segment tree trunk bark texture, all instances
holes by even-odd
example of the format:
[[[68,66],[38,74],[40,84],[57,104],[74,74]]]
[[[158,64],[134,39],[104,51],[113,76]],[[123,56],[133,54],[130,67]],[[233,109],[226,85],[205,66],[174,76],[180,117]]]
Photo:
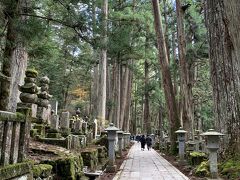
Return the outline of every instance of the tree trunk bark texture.
[[[240,151],[240,78],[240,21],[239,17],[240,13],[240,2],[237,0],[209,0],[207,3],[206,17],[208,21],[207,24],[209,33],[210,55],[211,74],[211,78],[213,89],[214,110],[215,118],[215,124],[218,131],[226,134],[222,152],[228,153],[231,155]]]
[[[15,23],[14,23],[16,19],[23,22],[27,19],[17,15],[18,11],[22,8],[25,1],[14,1],[8,5],[5,10],[7,17],[8,22],[6,40],[6,45],[4,50],[2,70],[2,74],[7,77],[11,77],[10,81],[6,80],[1,80],[0,95],[0,110],[6,110],[14,112],[16,111],[17,103],[19,100],[19,94],[18,85],[21,85],[23,83],[24,75],[27,65],[28,56],[22,43],[17,41],[18,36],[16,27]]]
[[[99,94],[98,99],[99,97],[98,114],[98,118],[100,122],[100,127],[103,131],[103,129],[105,125],[106,104],[106,87],[107,69],[107,25],[108,7],[108,0],[104,0],[103,3],[102,11],[103,11],[102,31],[102,43],[100,60],[101,60],[99,64],[100,66],[100,74],[101,80],[100,78]]]
[[[190,136],[193,140],[194,136],[194,131],[193,112],[192,107],[193,109],[192,98],[192,92],[190,80],[190,73],[188,64],[186,60],[186,42],[185,38],[183,16],[184,18],[184,12],[181,7],[182,7],[181,2],[180,0],[176,0],[177,23],[177,27],[178,45],[180,68],[181,90],[180,92],[181,96],[180,119],[183,125],[183,127],[186,131],[190,132]]]
[[[161,68],[163,83],[164,90],[168,112],[170,124],[170,131],[171,149],[172,153],[176,153],[177,147],[176,143],[177,139],[175,132],[176,131],[177,131],[180,125],[180,124],[177,113],[177,108],[174,94],[171,76],[168,63],[165,40],[164,35],[162,29],[161,15],[158,0],[152,0],[154,18],[156,35],[157,35],[157,42],[159,54],[159,61]]]

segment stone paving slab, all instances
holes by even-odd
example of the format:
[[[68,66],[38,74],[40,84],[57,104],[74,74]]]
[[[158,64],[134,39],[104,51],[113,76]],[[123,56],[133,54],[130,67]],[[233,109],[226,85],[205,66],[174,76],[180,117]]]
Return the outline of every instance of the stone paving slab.
[[[123,163],[120,168],[113,180],[188,180],[189,178],[187,177],[171,164],[161,156],[154,150],[152,148],[149,152],[146,148],[144,151],[141,151],[140,143],[136,142],[131,148],[128,154],[127,158]]]

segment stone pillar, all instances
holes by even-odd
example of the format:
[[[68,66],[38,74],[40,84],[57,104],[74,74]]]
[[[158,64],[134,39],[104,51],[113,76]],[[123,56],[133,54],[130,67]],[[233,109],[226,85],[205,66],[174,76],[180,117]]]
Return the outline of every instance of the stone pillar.
[[[58,101],[56,100],[52,100],[50,101],[51,107],[52,111],[53,110],[55,115],[57,115],[58,111]]]
[[[126,133],[126,146],[129,147],[130,143],[130,139],[131,133]]]
[[[31,70],[26,70],[25,74],[26,76],[24,79],[24,85],[20,86],[19,89],[21,91],[20,98],[21,102],[17,104],[17,108],[30,108],[31,110],[31,117],[36,118],[37,116],[37,107],[38,95],[37,97],[38,90],[38,86],[34,83],[36,83],[36,79],[38,74],[37,71]]]
[[[48,93],[50,80],[49,79],[47,76],[43,76],[45,77],[40,78],[40,83],[41,91],[38,95],[38,100],[37,105],[38,103],[38,109],[37,116],[39,123],[47,123],[49,120],[49,116],[51,112],[49,105],[49,100],[52,96]]]
[[[87,126],[88,128],[87,122],[83,121],[85,122],[82,122],[82,130],[84,134],[87,134],[88,132]]]
[[[117,131],[119,130],[118,128],[114,127],[113,123],[110,123],[109,127],[106,129],[105,130],[107,131],[108,135],[108,154],[109,160],[108,164],[106,168],[106,172],[114,172],[116,171],[115,154],[115,139],[117,135]]]
[[[217,151],[219,148],[219,136],[223,136],[224,134],[219,133],[213,130],[214,129],[209,129],[209,131],[202,134],[201,135],[206,137],[207,141],[207,148],[209,151],[209,159],[210,167],[210,171],[212,178],[218,178],[218,174],[217,157]]]
[[[123,141],[123,131],[117,131],[118,137],[119,153],[122,158]]]
[[[51,115],[50,124],[50,126],[53,130],[54,129],[58,130],[59,126],[59,116],[54,114],[55,115]]]
[[[93,138],[96,139],[97,133],[97,127],[98,129],[97,124],[97,119],[94,119],[93,126]]]
[[[62,112],[61,117],[60,124],[60,128],[65,129],[67,128],[68,129],[70,125],[70,123],[69,118],[70,114],[67,110],[67,112]]]
[[[81,133],[82,131],[82,121],[79,119],[78,118],[75,122],[74,127],[75,125],[74,130],[76,133]]]
[[[179,155],[180,161],[183,161],[184,160],[185,150],[185,137],[186,131],[182,129],[184,128],[180,127],[179,130],[178,130],[174,133],[177,133],[178,137],[178,143]]]
[[[126,143],[127,140],[126,137],[127,139],[127,133],[123,132],[123,149],[126,149],[127,145],[127,141]]]

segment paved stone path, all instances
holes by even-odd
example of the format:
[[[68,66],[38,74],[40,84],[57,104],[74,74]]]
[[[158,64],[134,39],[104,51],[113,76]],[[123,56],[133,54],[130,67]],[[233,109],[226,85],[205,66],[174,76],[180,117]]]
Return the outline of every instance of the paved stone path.
[[[140,143],[135,143],[131,148],[129,152],[128,157],[123,163],[120,168],[120,170],[116,175],[113,180],[186,180],[190,179],[188,178],[177,169],[161,156],[154,150],[152,148],[149,152],[146,148],[143,152],[142,150],[141,152]]]

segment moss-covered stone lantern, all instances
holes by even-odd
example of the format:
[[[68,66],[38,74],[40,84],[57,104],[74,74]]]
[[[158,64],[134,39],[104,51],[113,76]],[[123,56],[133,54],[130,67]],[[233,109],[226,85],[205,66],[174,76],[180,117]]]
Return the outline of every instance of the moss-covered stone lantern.
[[[107,172],[114,172],[116,171],[115,154],[115,140],[117,136],[117,131],[119,131],[119,129],[115,127],[113,123],[110,123],[109,127],[105,129],[107,131],[108,137],[108,151],[109,161],[107,166],[106,169]]]
[[[186,131],[181,127],[180,126],[179,130],[175,131],[175,132],[177,135],[178,139],[178,143],[179,155],[180,161],[184,160],[185,148],[185,134],[188,132]]]
[[[219,148],[219,137],[224,135],[224,134],[217,132],[212,129],[209,129],[208,132],[202,133],[201,135],[206,137],[207,148],[209,151],[209,158],[210,166],[210,170],[212,177],[213,178],[217,178],[218,176],[217,158],[217,151]]]
[[[123,131],[119,130],[121,131],[117,131],[118,137],[119,153],[122,158],[123,141]]]

